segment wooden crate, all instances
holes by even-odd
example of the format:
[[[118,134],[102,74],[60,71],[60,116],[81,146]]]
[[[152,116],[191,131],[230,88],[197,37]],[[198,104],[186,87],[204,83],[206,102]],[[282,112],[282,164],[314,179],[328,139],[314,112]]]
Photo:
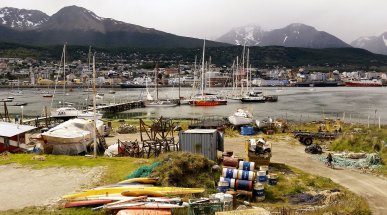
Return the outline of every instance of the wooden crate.
[[[245,144],[246,157],[246,161],[253,162],[255,162],[255,166],[256,168],[260,166],[264,165],[268,166],[270,164],[271,154],[267,155],[257,155],[253,152],[251,151],[249,151],[249,143],[247,140]]]

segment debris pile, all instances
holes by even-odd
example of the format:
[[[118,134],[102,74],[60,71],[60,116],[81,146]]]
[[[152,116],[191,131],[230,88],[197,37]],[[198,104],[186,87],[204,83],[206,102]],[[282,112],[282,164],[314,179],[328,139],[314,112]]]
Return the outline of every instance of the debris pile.
[[[306,146],[305,151],[306,153],[313,154],[320,154],[322,153],[322,149],[319,145],[315,144],[310,144],[312,145]]]
[[[120,134],[123,134],[136,133],[138,130],[134,125],[122,124],[118,127],[116,132]]]
[[[219,177],[219,173],[213,170],[213,167],[216,163],[208,159],[201,155],[185,152],[173,152],[171,153],[163,154],[157,159],[162,163],[155,168],[150,177],[158,178],[158,184],[165,186],[190,187],[202,187],[210,190],[215,188],[215,184],[214,182],[216,177]]]

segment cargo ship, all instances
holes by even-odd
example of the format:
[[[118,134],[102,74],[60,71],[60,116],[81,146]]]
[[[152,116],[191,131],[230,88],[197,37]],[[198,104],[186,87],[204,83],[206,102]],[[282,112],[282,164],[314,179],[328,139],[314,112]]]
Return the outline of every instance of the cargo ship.
[[[296,82],[294,85],[297,87],[335,87],[339,86],[339,82],[337,81],[307,81],[303,82]]]
[[[378,79],[352,79],[345,81],[345,86],[354,87],[382,87],[383,85],[382,80]]]

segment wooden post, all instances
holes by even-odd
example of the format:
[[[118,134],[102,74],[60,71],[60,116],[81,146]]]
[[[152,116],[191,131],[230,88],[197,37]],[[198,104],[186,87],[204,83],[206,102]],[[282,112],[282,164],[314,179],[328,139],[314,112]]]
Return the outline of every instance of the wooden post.
[[[381,129],[381,118],[379,116],[379,129]]]

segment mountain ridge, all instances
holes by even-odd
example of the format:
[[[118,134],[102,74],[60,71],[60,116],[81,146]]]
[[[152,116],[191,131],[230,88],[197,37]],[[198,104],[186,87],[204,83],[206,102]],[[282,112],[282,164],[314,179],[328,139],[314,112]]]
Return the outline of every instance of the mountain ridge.
[[[109,18],[104,18],[97,15],[93,12],[84,8],[76,6],[68,6],[63,8],[37,25],[33,28],[22,27],[18,28],[11,25],[5,25],[0,22],[0,41],[5,42],[36,45],[57,45],[66,42],[76,45],[89,45],[105,47],[109,46],[116,47],[122,46],[139,47],[157,47],[161,48],[174,47],[202,47],[203,41],[202,39],[180,36],[150,28],[143,27],[138,25],[127,23]],[[211,41],[207,41],[207,46],[212,46],[216,47],[223,46],[230,46],[227,44]],[[5,17],[4,13],[0,20]],[[0,8],[1,11],[5,8]],[[20,9],[13,9],[15,11]]]
[[[225,34],[219,37],[216,41],[232,44],[254,46],[280,46],[289,47],[312,48],[338,48],[351,47],[348,44],[336,37],[324,31],[319,31],[315,28],[301,23],[292,23],[282,28],[266,31],[257,25],[251,25],[234,28]]]
[[[352,42],[351,43],[351,44],[353,47],[362,48],[377,54],[382,54],[387,55],[387,31],[378,36],[374,36],[360,37]]]

